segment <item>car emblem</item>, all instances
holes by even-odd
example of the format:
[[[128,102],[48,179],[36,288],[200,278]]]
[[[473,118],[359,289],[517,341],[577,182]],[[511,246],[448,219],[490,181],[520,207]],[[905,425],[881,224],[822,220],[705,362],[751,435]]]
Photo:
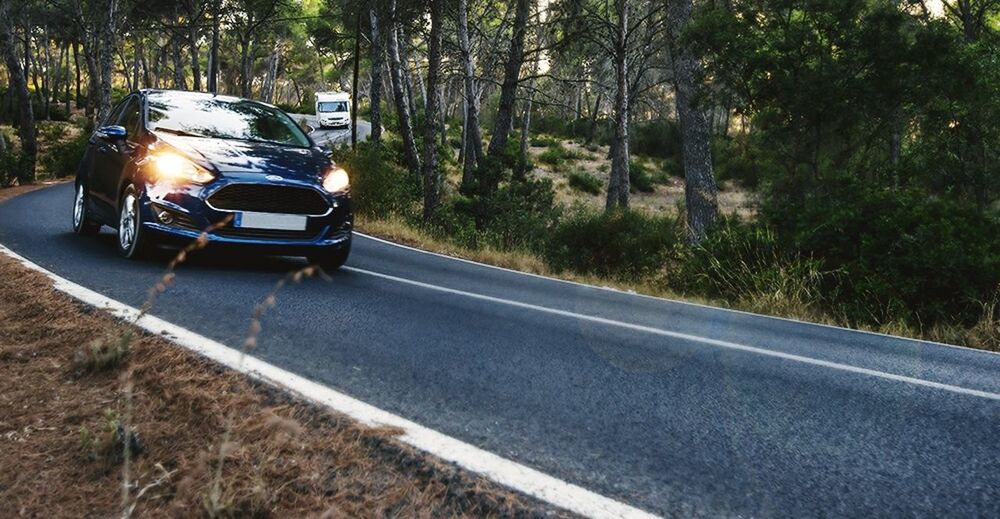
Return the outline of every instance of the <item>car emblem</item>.
[[[282,181],[285,179],[281,176],[277,175],[266,175],[265,178],[270,181],[275,182]]]

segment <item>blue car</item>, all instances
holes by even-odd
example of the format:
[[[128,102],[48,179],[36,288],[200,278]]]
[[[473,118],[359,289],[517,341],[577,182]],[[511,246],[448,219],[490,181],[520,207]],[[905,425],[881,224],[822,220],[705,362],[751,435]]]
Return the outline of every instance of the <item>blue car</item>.
[[[180,245],[198,237],[202,231],[214,226],[208,236],[211,246],[248,247],[271,254],[305,256],[327,269],[339,268],[347,260],[351,245],[353,220],[347,172],[332,163],[328,150],[320,149],[286,113],[270,105],[245,99],[195,92],[143,90],[130,94],[117,105],[91,137],[77,174],[72,226],[77,234],[96,234],[104,224],[117,230],[117,247],[123,257],[138,258],[159,244]]]

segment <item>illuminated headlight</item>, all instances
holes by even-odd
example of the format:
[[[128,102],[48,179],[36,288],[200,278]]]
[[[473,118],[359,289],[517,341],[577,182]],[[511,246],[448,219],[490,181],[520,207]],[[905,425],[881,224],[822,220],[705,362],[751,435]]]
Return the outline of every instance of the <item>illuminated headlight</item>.
[[[343,168],[335,167],[330,169],[328,173],[324,176],[323,185],[324,189],[331,193],[338,193],[346,191],[349,187],[349,178],[347,173]]]
[[[156,153],[150,156],[150,161],[157,180],[164,180],[178,182],[204,184],[210,182],[215,179],[215,175],[204,168],[196,164],[189,159],[177,153],[168,151]]]

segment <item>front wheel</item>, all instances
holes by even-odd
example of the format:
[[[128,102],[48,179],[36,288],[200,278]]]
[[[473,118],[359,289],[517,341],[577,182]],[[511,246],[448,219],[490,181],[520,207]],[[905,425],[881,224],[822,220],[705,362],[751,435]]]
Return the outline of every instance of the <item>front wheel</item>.
[[[73,227],[74,233],[82,235],[96,235],[100,230],[101,224],[93,221],[90,217],[89,202],[89,194],[81,182],[77,187],[74,199],[73,216]]]
[[[118,234],[118,250],[123,257],[131,259],[138,259],[146,255],[149,245],[149,240],[142,226],[141,213],[139,205],[139,200],[133,187],[129,187],[123,195],[120,204]]]
[[[325,271],[332,272],[342,267],[346,262],[349,256],[351,247],[349,241],[348,244],[331,252],[327,252],[310,255],[308,259],[311,264],[317,265]]]

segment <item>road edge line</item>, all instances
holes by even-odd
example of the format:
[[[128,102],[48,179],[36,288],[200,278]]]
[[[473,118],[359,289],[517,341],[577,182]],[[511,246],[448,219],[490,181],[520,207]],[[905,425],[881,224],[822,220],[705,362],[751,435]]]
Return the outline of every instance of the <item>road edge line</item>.
[[[598,518],[656,518],[653,514],[562,480],[421,425],[318,383],[307,379],[177,325],[151,315],[145,315],[136,320],[139,310],[73,282],[50,271],[0,244],[0,252],[29,268],[46,276],[53,282],[53,288],[85,304],[107,312],[148,332],[250,377],[299,396],[310,402],[327,408],[373,427],[385,426],[397,428],[404,432],[397,438],[404,443],[498,483],[555,506],[587,517]]]
[[[1000,351],[987,350],[933,341],[925,339],[905,337],[874,331],[857,329],[779,316],[770,315],[676,299],[650,295],[628,290],[564,279],[484,263],[466,258],[436,252],[400,243],[363,232],[354,229],[354,234],[373,241],[415,252],[509,273],[590,289],[611,292],[616,294],[705,309],[732,313],[740,315],[774,320],[852,333],[868,335],[950,348],[962,351],[1000,355]]]
[[[975,389],[867,368],[759,347],[632,323],[512,300],[441,286],[350,266],[343,266],[342,270],[348,271],[422,288],[494,303],[580,320],[696,343],[723,349],[745,352],[775,358],[898,382],[996,401],[1000,401],[1000,393]]]

